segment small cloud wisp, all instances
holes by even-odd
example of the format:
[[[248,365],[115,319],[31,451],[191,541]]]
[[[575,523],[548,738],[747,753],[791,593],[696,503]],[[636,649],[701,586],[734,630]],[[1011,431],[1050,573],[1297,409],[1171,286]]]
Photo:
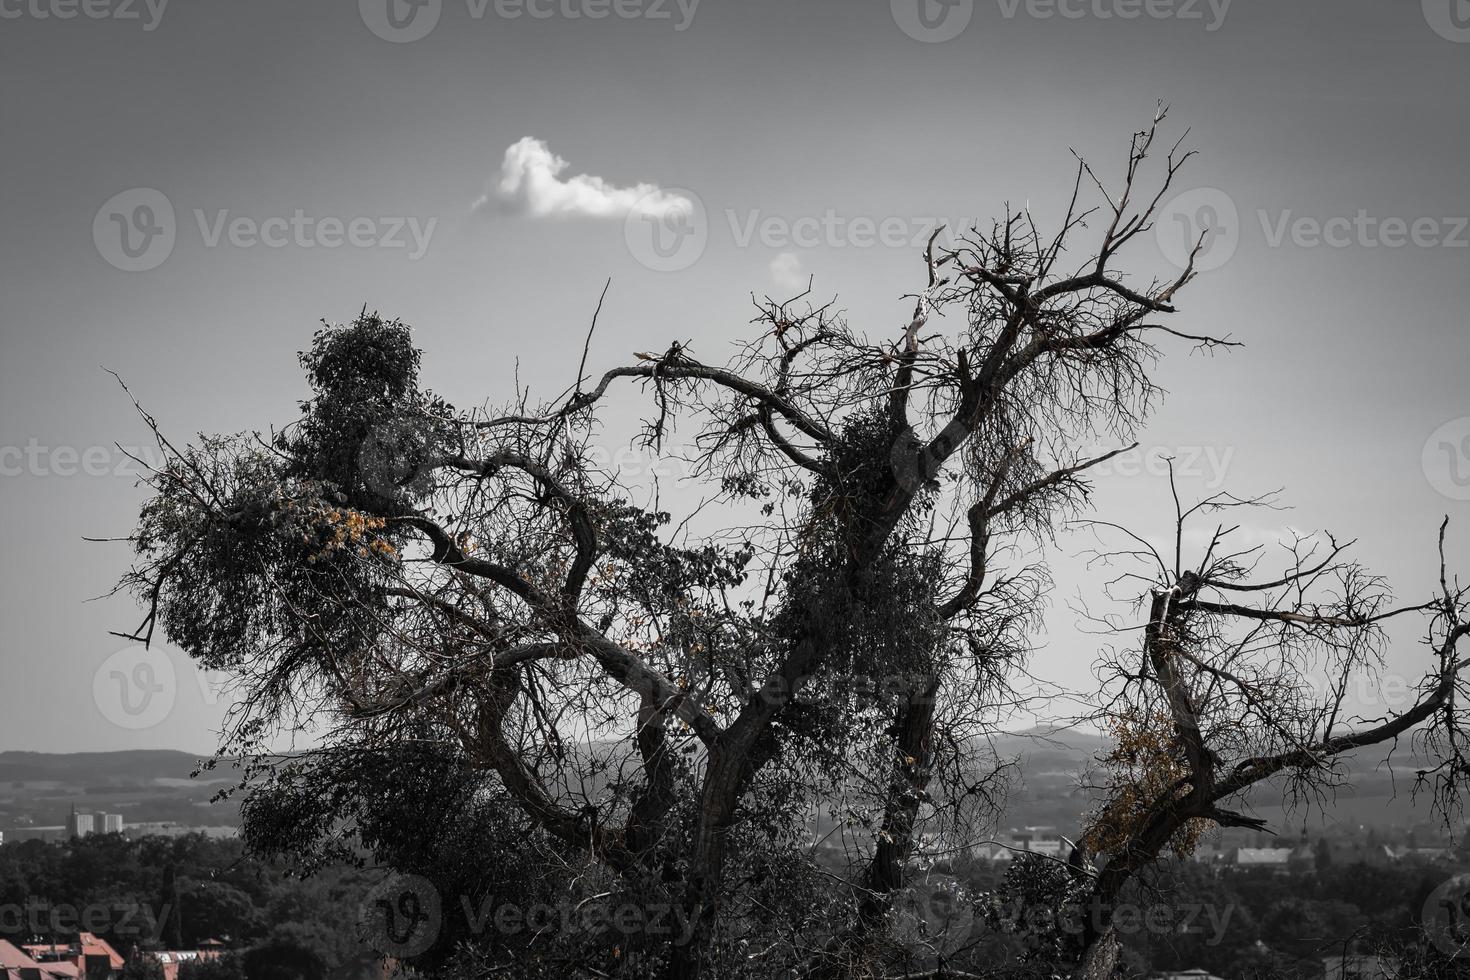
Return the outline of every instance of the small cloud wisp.
[[[508,212],[537,217],[623,218],[635,210],[655,216],[690,212],[694,206],[687,197],[666,191],[652,183],[640,183],[630,187],[614,186],[600,176],[584,174],[563,178],[562,174],[571,164],[553,153],[544,141],[531,137],[524,137],[506,149],[498,178],[494,184],[494,195]],[[473,204],[473,210],[482,211],[492,206],[489,190]]]

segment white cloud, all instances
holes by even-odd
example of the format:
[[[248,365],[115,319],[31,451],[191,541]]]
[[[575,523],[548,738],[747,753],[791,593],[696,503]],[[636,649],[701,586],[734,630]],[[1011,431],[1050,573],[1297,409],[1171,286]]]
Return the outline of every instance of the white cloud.
[[[595,175],[580,174],[565,179],[560,175],[571,165],[550,150],[546,143],[533,137],[524,137],[506,150],[494,193],[508,210],[536,217],[578,216],[598,218],[622,218],[634,210],[655,215],[692,211],[694,205],[687,197],[666,191],[651,183],[640,183],[630,187],[618,187]],[[489,207],[491,195],[488,191],[474,203],[474,211]]]
[[[789,252],[782,252],[775,257],[770,264],[770,272],[775,283],[781,289],[794,293],[805,289],[808,284],[808,279],[803,272],[801,260],[796,254]]]

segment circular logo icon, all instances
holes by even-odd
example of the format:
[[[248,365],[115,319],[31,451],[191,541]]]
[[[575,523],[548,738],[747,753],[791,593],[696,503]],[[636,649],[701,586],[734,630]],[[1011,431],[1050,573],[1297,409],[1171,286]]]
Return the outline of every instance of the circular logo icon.
[[[431,453],[433,446],[433,427],[428,420],[410,417],[391,420],[374,426],[364,440],[359,452],[358,465],[364,487],[382,497],[394,497],[405,491],[416,496],[428,490],[432,479]]]
[[[1423,472],[1433,488],[1447,498],[1459,501],[1470,501],[1470,415],[1447,421],[1433,432],[1423,446],[1421,457]]]
[[[176,239],[176,224],[173,206],[163,192],[150,188],[133,188],[116,194],[101,206],[94,217],[93,228],[94,243],[100,255],[115,268],[128,272],[149,271],[161,265],[172,253]]]
[[[1460,874],[1442,883],[1431,892],[1422,909],[1421,922],[1426,934],[1437,950],[1449,956],[1455,956],[1470,949],[1470,874]]]
[[[974,15],[974,0],[890,0],[892,15],[896,24],[906,35],[915,40],[928,43],[938,43],[954,39],[966,30]]]
[[[1205,272],[1220,268],[1232,257],[1239,243],[1240,235],[1238,211],[1233,200],[1222,190],[1205,187],[1183,192],[1170,200],[1155,217],[1155,234],[1162,253],[1167,260],[1181,270],[1187,268],[1193,253],[1195,271]]]
[[[168,717],[175,703],[177,688],[175,668],[169,656],[160,649],[144,647],[140,644],[127,647],[112,654],[97,668],[93,680],[94,702],[100,713],[110,722],[124,729],[139,730],[154,727]]]
[[[422,39],[436,27],[442,12],[442,0],[359,0],[359,12],[364,23],[374,35],[386,41],[394,43],[407,43]]]
[[[442,912],[439,892],[431,882],[421,876],[393,874],[370,890],[359,905],[357,920],[359,936],[366,945],[385,955],[401,958],[409,958],[423,954],[437,941],[442,924]]]
[[[948,959],[969,941],[975,924],[974,901],[958,878],[945,874],[931,874],[905,889],[895,907],[898,912],[896,932],[908,947],[925,949],[935,957]]]
[[[693,266],[703,254],[708,242],[709,232],[706,210],[699,196],[685,189],[676,188],[651,192],[638,200],[626,216],[624,230],[625,242],[630,252],[639,263],[653,271],[664,272],[680,271]]]
[[[1436,34],[1449,41],[1460,43],[1470,42],[1470,0],[1421,0],[1424,17]]]

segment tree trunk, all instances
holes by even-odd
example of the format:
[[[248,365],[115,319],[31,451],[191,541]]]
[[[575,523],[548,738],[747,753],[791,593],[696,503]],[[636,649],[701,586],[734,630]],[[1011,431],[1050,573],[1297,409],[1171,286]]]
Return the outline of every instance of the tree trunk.
[[[1074,975],[1075,980],[1110,980],[1116,968],[1121,950],[1120,943],[1114,930],[1110,925],[1093,939],[1084,950]]]
[[[667,975],[668,980],[696,980],[702,973],[705,951],[717,914],[717,910],[726,849],[726,835],[743,783],[743,760],[734,757],[725,749],[711,753],[702,794],[698,824],[686,873],[685,895],[679,925],[681,931],[672,947]]]
[[[891,895],[904,884],[904,868],[913,851],[913,833],[919,809],[926,794],[930,775],[933,725],[938,679],[930,676],[917,689],[909,693],[897,711],[893,728],[896,758],[881,831],[864,882],[868,890],[859,908],[858,936],[864,936],[885,917],[891,905]]]

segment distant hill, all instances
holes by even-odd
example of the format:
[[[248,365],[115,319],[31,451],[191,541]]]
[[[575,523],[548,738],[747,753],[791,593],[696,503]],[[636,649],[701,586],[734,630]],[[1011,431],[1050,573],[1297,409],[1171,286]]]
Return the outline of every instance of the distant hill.
[[[79,810],[121,813],[128,824],[163,821],[189,826],[238,825],[238,800],[210,803],[212,795],[233,783],[239,774],[226,765],[191,779],[200,757],[184,752],[160,750],[54,754],[31,752],[0,752],[0,831],[27,825],[61,825],[74,804]],[[1075,831],[1097,795],[1085,786],[1084,775],[1106,747],[1102,736],[1081,731],[1038,730],[995,738],[988,749],[999,760],[1019,759],[1020,764],[997,822],[1001,827],[1045,824]],[[1267,819],[1278,832],[1303,822],[1354,825],[1405,826],[1430,820],[1427,802],[1409,799],[1415,770],[1423,763],[1402,750],[1395,758],[1396,776],[1377,764],[1386,752],[1349,759],[1347,784],[1313,812],[1283,809],[1279,783],[1257,792],[1247,808]],[[603,748],[615,754],[628,750],[626,744],[608,743]]]
[[[1291,806],[1283,798],[1284,780],[1278,779],[1257,788],[1243,808],[1268,820],[1274,830],[1324,823],[1328,825],[1407,826],[1434,822],[1426,798],[1411,799],[1416,769],[1427,766],[1425,760],[1412,756],[1406,742],[1393,756],[1393,772],[1382,764],[1389,751],[1383,745],[1345,759],[1343,784],[1311,807]],[[993,739],[993,750],[999,759],[1020,758],[1019,783],[1012,788],[1002,822],[1012,826],[1047,824],[1077,829],[1083,814],[1096,802],[1096,793],[1083,785],[1097,780],[1095,759],[1107,749],[1103,737],[1080,731],[1035,731]],[[1093,779],[1084,781],[1084,774],[1093,769]]]
[[[61,825],[74,804],[78,810],[121,813],[127,823],[170,822],[188,826],[229,825],[238,824],[238,805],[234,800],[211,805],[210,796],[233,781],[237,773],[226,767],[191,778],[200,758],[193,754],[163,750],[132,750],[128,751],[55,754],[32,752],[0,752],[0,831],[31,825]]]
[[[199,760],[198,756],[170,750],[131,750],[127,751],[74,753],[60,754],[16,751],[0,752],[0,786],[18,780],[54,780],[66,778],[78,778],[88,782],[129,777],[145,779],[159,777],[187,778]]]

